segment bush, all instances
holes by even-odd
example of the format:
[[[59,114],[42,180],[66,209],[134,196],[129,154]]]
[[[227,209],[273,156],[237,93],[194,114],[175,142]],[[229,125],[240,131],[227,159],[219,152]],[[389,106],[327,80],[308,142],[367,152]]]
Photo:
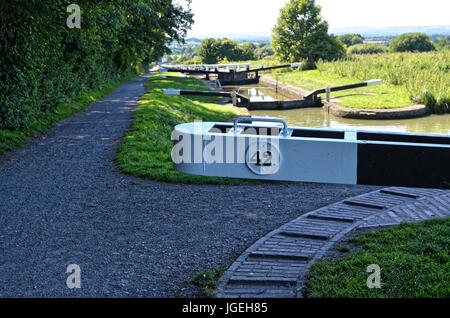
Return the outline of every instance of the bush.
[[[447,38],[443,38],[445,39],[440,39],[438,42],[434,43],[435,46],[437,50],[443,50],[450,49],[450,40]]]
[[[373,54],[386,53],[388,52],[388,48],[386,46],[379,44],[372,43],[369,43],[365,44],[357,44],[349,47],[347,53],[350,54]]]
[[[338,38],[341,42],[345,44],[349,47],[353,45],[360,44],[362,44],[365,38],[358,34],[344,34],[339,36],[338,37]]]
[[[435,50],[434,46],[427,35],[422,33],[405,33],[396,38],[390,43],[389,47],[392,52],[427,52]]]

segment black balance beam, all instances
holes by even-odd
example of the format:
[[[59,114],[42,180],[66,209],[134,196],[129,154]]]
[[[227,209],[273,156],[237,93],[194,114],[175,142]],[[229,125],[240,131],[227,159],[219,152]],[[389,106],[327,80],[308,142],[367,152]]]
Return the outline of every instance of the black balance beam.
[[[365,87],[367,86],[378,85],[382,83],[382,80],[378,79],[373,79],[375,80],[370,80],[368,81],[351,84],[329,87],[330,92],[333,91],[338,91],[356,88]],[[312,99],[319,94],[325,93],[327,92],[327,88],[322,88],[313,91],[310,93],[304,96],[304,99]]]

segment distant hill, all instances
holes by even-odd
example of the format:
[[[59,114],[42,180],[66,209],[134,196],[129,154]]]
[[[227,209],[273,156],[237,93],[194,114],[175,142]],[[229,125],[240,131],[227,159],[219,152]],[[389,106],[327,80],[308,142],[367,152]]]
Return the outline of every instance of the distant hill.
[[[367,27],[343,28],[330,29],[330,33],[337,35],[348,33],[355,33],[360,34],[365,37],[392,36],[397,36],[404,33],[418,32],[427,34],[428,35],[450,35],[450,26],[409,26],[405,27],[379,27],[381,28]]]
[[[192,38],[188,38],[184,40],[187,42],[197,42],[199,43],[203,40],[198,38],[193,37]]]

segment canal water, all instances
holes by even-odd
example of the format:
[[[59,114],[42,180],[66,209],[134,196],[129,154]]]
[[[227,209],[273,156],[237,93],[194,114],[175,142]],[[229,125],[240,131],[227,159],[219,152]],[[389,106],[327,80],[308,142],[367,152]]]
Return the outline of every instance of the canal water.
[[[259,110],[250,112],[252,116],[265,117],[275,117],[284,119],[290,126],[305,127],[318,127],[316,128],[328,127],[342,129],[351,129],[398,132],[423,133],[450,135],[450,114],[440,115],[432,115],[420,118],[410,119],[376,120],[348,119],[334,116],[328,113],[321,108],[303,108],[305,109],[283,110]],[[258,88],[258,85],[235,87],[224,87],[225,90],[239,90],[242,95],[250,97],[253,100],[289,100],[290,98],[275,93],[275,89],[271,88]]]

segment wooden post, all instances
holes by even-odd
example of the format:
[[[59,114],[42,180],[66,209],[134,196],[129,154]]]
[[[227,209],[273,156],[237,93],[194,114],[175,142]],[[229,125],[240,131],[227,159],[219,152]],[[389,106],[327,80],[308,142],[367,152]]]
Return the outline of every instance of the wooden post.
[[[277,76],[276,83],[276,98],[278,94],[278,78]]]
[[[276,97],[278,100],[278,89],[279,77],[281,76],[283,79],[283,84],[284,82],[284,76],[283,74],[280,74],[276,75]]]

